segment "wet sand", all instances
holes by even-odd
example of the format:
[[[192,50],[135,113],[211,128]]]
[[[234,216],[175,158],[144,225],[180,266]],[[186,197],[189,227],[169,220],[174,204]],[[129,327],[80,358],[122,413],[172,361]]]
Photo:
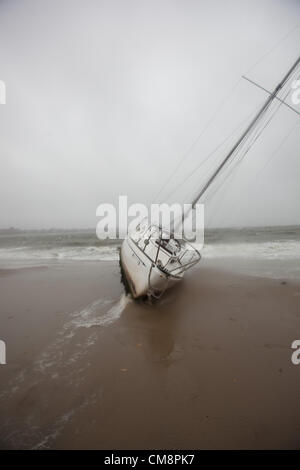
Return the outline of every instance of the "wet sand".
[[[117,262],[70,263],[41,267],[0,271],[0,339],[5,340],[7,348],[7,365],[0,365],[0,447],[7,449],[140,449],[193,449],[299,448],[300,422],[300,367],[291,363],[291,341],[300,338],[300,285],[289,281],[265,279],[230,272],[223,267],[207,263],[188,275],[181,287],[172,291],[159,303],[152,306],[134,302],[124,296]]]

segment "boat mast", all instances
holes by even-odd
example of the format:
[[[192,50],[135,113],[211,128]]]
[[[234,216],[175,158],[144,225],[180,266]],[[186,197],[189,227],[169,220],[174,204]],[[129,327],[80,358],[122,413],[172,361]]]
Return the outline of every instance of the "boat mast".
[[[213,181],[236,150],[250,131],[253,129],[256,123],[259,119],[266,111],[276,97],[279,92],[286,83],[296,68],[300,63],[300,57],[299,57],[270,95],[244,132],[234,145],[221,163],[198,194],[196,196],[192,202],[192,208],[194,208],[199,199],[200,199],[207,190]]]

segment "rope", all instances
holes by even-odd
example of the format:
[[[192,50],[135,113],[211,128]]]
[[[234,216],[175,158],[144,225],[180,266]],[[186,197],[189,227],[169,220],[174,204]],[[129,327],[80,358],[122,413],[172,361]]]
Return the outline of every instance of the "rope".
[[[266,163],[262,168],[258,170],[248,183],[247,188],[252,184],[252,181],[257,178],[260,173],[263,172],[266,167],[271,161],[273,159],[274,155],[278,154],[279,151],[289,137],[294,131],[298,125],[300,121],[297,120],[296,124],[292,126],[288,133],[285,135],[276,148],[272,153],[271,156]],[[267,127],[274,117],[278,110],[279,110],[283,103],[280,103],[275,110],[272,115],[257,133],[251,145],[252,146],[257,140],[266,127]],[[242,161],[250,149],[249,146],[242,156],[238,164]],[[234,210],[238,204],[239,200],[236,200],[234,206],[230,208],[233,214]],[[214,194],[215,195],[223,184],[225,180],[223,180],[220,185],[217,189]],[[288,91],[285,95],[284,100],[291,91],[292,90],[288,90]],[[226,216],[225,215],[221,222],[222,223]],[[233,168],[233,172],[234,170],[236,168]],[[236,175],[238,173],[235,173],[235,177]]]
[[[248,74],[254,68],[264,59],[269,55],[283,42],[296,30],[300,27],[300,23],[298,23],[285,34],[280,40],[275,43],[273,47],[259,58],[245,73],[246,74]]]
[[[183,163],[190,154],[206,131],[212,123],[220,109],[221,109],[229,98],[233,93],[242,79],[239,79],[218,106],[211,117],[207,122],[204,127],[200,133],[186,152],[185,152],[172,173],[170,175],[157,193],[153,200],[153,202],[157,201],[159,197],[162,193],[165,188],[170,182],[173,178]]]
[[[207,162],[225,143],[239,130],[241,126],[247,122],[250,118],[257,110],[261,105],[261,103],[258,107],[257,105],[256,108],[249,113],[246,118],[241,121],[228,136],[209,153],[187,176],[177,185],[175,189],[171,190],[168,194],[165,200],[167,200],[181,187],[203,166],[203,164]],[[199,187],[199,182],[198,185]]]
[[[179,161],[174,170],[161,187],[155,196],[153,202],[157,201],[165,189],[178,171],[181,166],[193,150],[201,138],[212,123],[220,110],[236,89],[241,80],[239,79],[215,110],[213,114],[200,133]],[[275,44],[271,49],[262,56],[247,70],[246,74],[247,74],[278,47],[283,42],[296,30],[300,27],[300,22],[292,28],[278,41]],[[215,154],[220,147],[234,134],[235,130],[208,155],[176,188],[170,192],[165,200],[166,200],[194,174],[211,156]],[[282,103],[281,103],[274,114],[257,135],[242,157],[241,161],[259,137],[265,128],[273,118],[275,114],[280,107]],[[240,145],[244,145],[244,141],[243,143]],[[241,149],[237,149],[238,152]]]

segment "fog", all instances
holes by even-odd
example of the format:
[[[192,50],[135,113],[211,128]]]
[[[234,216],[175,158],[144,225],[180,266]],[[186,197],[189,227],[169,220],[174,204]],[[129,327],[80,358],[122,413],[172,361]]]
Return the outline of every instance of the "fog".
[[[45,228],[55,227],[72,228],[96,227],[96,208],[102,202],[116,203],[119,195],[127,195],[130,202],[151,203],[157,193],[159,202],[170,201],[188,202],[206,176],[201,170],[194,171],[198,164],[266,98],[266,93],[240,78],[244,74],[271,91],[300,54],[300,2],[296,0],[209,0],[134,0],[51,0],[0,0],[0,79],[6,83],[6,104],[0,104],[0,227]],[[299,202],[300,198],[299,116],[282,105],[273,120],[237,168],[216,193],[207,199],[205,208],[206,222],[208,226],[238,226],[300,224]],[[214,168],[217,160],[210,159],[205,171],[208,175]],[[233,140],[218,153],[220,159]],[[180,187],[180,183],[192,171],[192,176]],[[169,178],[182,160],[176,174]]]

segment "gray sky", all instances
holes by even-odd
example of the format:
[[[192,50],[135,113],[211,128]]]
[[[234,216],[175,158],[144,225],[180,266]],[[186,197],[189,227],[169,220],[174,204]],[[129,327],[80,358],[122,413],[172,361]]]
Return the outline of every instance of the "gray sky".
[[[0,105],[0,227],[12,226],[29,228],[70,227],[92,227],[96,225],[95,208],[102,202],[116,202],[118,194],[127,194],[130,202],[150,203],[179,162],[217,110],[216,117],[186,159],[161,196],[161,201],[252,111],[263,101],[265,94],[241,79],[223,106],[219,107],[244,72],[270,90],[299,56],[300,26],[281,42],[282,38],[300,22],[300,0],[91,0],[87,1],[69,0],[0,0],[0,79],[5,81],[7,89],[7,105]],[[239,167],[206,206],[206,221],[212,226],[290,224],[300,224],[300,192],[299,123],[274,156],[273,152],[299,120],[296,114],[282,107],[259,140]],[[210,159],[205,166],[193,175],[171,200],[188,200],[218,160]],[[248,70],[279,41],[278,46],[253,68]],[[223,156],[231,140],[218,155]]]

